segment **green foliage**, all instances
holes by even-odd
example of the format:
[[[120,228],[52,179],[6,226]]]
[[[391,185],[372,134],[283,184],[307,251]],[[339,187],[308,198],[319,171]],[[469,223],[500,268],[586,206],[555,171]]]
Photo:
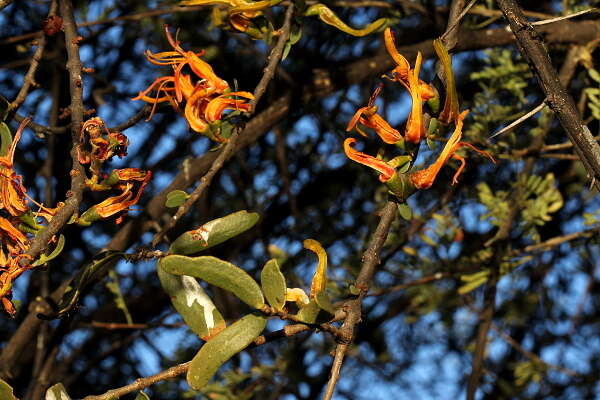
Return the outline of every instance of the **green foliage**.
[[[161,283],[162,287],[169,296],[174,307],[182,317],[189,328],[201,338],[207,340],[218,333],[225,328],[225,322],[219,311],[194,277],[182,275],[174,275],[167,272],[163,269],[161,260],[157,265],[157,273]]]
[[[186,192],[182,190],[175,190],[173,191],[172,191],[167,194],[167,198],[165,202],[165,206],[171,208],[175,208],[180,206],[189,198],[189,194]]]
[[[84,267],[72,278],[71,282],[63,294],[61,299],[58,304],[55,311],[49,315],[37,315],[40,317],[46,319],[58,318],[64,315],[74,308],[78,300],[89,284],[96,281],[97,278],[102,275],[107,268],[111,266],[114,261],[124,256],[124,253],[116,251],[107,250],[100,253],[93,258],[91,262]]]
[[[486,269],[476,273],[463,275],[460,276],[461,281],[466,282],[461,286],[459,287],[458,292],[461,296],[462,295],[466,294],[474,290],[485,283],[489,279],[490,270]]]
[[[39,266],[47,263],[55,258],[60,255],[64,247],[65,243],[65,236],[60,234],[56,245],[52,252],[48,255],[44,254],[41,254],[38,259],[31,266]]]
[[[591,68],[587,70],[591,79],[597,83],[598,83],[598,87],[592,87],[584,89],[584,91],[588,98],[587,104],[590,109],[592,115],[596,120],[600,120],[600,73],[596,70]]]
[[[13,389],[8,383],[1,379],[0,380],[0,399],[3,400],[19,400],[14,396],[13,392]]]
[[[169,250],[169,253],[187,255],[196,253],[206,250],[242,233],[254,226],[258,221],[260,216],[256,213],[243,210],[228,215],[224,217],[209,221],[197,229],[186,232],[177,238],[172,244]]]
[[[465,126],[465,136],[472,138],[486,137],[501,125],[519,117],[522,109],[527,102],[525,89],[529,84],[528,80],[531,76],[528,65],[512,52],[506,49],[485,50],[486,57],[484,61],[487,66],[480,71],[471,73],[470,79],[476,82],[482,91],[475,93],[472,99],[463,99],[464,105],[472,110],[471,116],[473,121]]]
[[[120,287],[120,285],[117,273],[113,270],[109,270],[109,280],[106,284],[107,289],[114,295],[115,303],[117,307],[124,313],[126,320],[128,324],[132,324],[133,322],[131,315],[128,309]]]
[[[47,391],[45,396],[45,400],[69,400],[71,399],[67,392],[66,391],[62,383],[57,383],[49,388]]]
[[[172,255],[164,257],[160,260],[160,264],[164,271],[176,275],[183,275],[196,277],[232,293],[241,300],[253,308],[259,309],[264,306],[264,298],[261,289],[253,278],[240,268],[230,263],[211,256],[191,257],[176,255]]]
[[[269,304],[278,311],[282,310],[285,304],[286,287],[287,287],[285,278],[280,269],[276,259],[272,259],[266,263],[261,272],[261,286],[264,294]]]
[[[203,345],[192,361],[187,374],[187,380],[190,386],[194,389],[200,389],[205,386],[223,364],[236,354],[243,350],[259,336],[265,328],[267,321],[267,317],[250,314],[242,318],[224,330],[214,338]]]
[[[147,394],[142,391],[139,391],[135,399],[136,400],[150,400],[150,398]]]
[[[515,383],[518,386],[523,386],[531,382],[540,382],[547,370],[547,366],[543,363],[537,361],[531,360],[527,360],[529,361],[524,361],[517,364],[514,369]]]
[[[487,184],[483,182],[477,185],[479,201],[486,206],[488,212],[481,217],[488,220],[494,225],[501,227],[505,220],[510,217],[510,201],[520,210],[520,219],[518,223],[524,233],[536,241],[540,239],[536,227],[543,225],[552,219],[551,214],[561,209],[564,203],[560,191],[556,188],[554,175],[549,173],[543,178],[536,175],[525,176],[521,175],[513,185],[513,191],[497,191],[493,193]]]

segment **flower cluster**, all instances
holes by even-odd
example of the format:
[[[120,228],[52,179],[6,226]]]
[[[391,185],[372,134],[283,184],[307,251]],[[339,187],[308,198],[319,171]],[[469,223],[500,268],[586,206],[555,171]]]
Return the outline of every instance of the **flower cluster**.
[[[123,157],[127,154],[128,138],[120,132],[109,132],[101,118],[95,117],[84,122],[81,131],[81,142],[78,148],[78,158],[80,163],[87,166],[92,176],[85,179],[86,187],[93,191],[103,191],[118,190],[119,194],[108,198],[98,204],[91,207],[75,220],[79,225],[86,226],[99,219],[118,215],[116,222],[120,223],[130,207],[137,203],[145,187],[148,183],[152,175],[150,171],[145,171],[135,168],[116,169],[108,174],[101,171],[104,162],[111,160],[113,156]]]
[[[458,112],[459,109],[450,56],[439,39],[434,42],[434,47],[441,61],[446,77],[446,96],[443,109],[438,116],[438,120],[444,124],[455,123],[455,128],[436,161],[425,169],[407,172],[412,166],[421,142],[427,135],[424,119],[423,104],[426,100],[434,113],[438,110],[439,100],[436,89],[419,79],[419,74],[423,56],[418,52],[414,68],[411,68],[409,62],[397,50],[391,30],[387,28],[384,33],[384,40],[386,49],[397,65],[385,78],[403,85],[411,95],[412,107],[403,133],[393,128],[379,113],[374,101],[382,89],[382,85],[376,89],[366,106],[359,108],[348,124],[346,131],[356,130],[362,136],[368,136],[361,128],[370,128],[384,143],[391,144],[408,151],[408,155],[399,156],[387,161],[379,157],[374,157],[356,150],[354,146],[357,141],[353,138],[347,138],[344,142],[344,153],[352,160],[369,167],[379,172],[379,180],[387,185],[390,191],[402,201],[416,191],[431,187],[442,166],[451,158],[459,161],[460,165],[453,178],[452,185],[456,183],[466,164],[465,159],[456,153],[461,147],[468,147],[495,162],[492,156],[470,144],[461,141],[463,122],[469,111]]]
[[[20,125],[13,139],[7,129],[2,129],[2,149],[7,150],[0,155],[0,296],[0,300],[5,311],[11,315],[15,315],[16,311],[10,299],[13,281],[30,267],[31,257],[27,254],[30,244],[32,235],[38,232],[42,227],[41,223],[50,221],[60,206],[55,209],[47,208],[37,203],[27,195],[26,190],[22,182],[22,177],[15,172],[13,163],[16,147],[29,119],[25,119]],[[30,208],[30,202],[36,206],[36,212]]]
[[[250,110],[250,105],[247,101],[255,98],[251,93],[243,91],[231,92],[228,83],[216,75],[212,67],[205,61],[200,58],[204,53],[203,51],[197,53],[183,50],[177,41],[173,39],[167,27],[165,27],[166,36],[174,51],[155,53],[147,51],[146,56],[149,62],[156,65],[172,67],[172,75],[157,78],[147,89],[141,92],[132,100],[142,100],[154,105],[150,116],[151,119],[157,104],[167,102],[171,104],[176,111],[183,113],[188,123],[193,130],[219,142],[223,142],[228,139],[220,134],[220,122],[226,110],[236,110],[246,112]],[[190,73],[183,72],[185,67],[189,68]],[[147,95],[154,90],[155,96]]]

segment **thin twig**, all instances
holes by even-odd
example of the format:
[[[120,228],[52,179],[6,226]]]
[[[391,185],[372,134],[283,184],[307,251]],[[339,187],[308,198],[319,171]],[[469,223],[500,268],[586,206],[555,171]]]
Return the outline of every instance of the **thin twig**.
[[[38,46],[31,59],[31,63],[27,72],[24,77],[23,84],[15,99],[8,107],[9,112],[17,110],[24,102],[31,87],[36,86],[35,75],[44,52],[47,39],[45,35],[42,35],[37,42],[37,46]],[[53,0],[48,13],[48,19],[56,14],[58,6],[57,1]]]
[[[471,0],[462,10],[456,17],[453,14],[456,8],[452,3],[451,9],[451,13],[449,19],[450,24],[449,25],[444,33],[440,38],[444,43],[445,46],[450,50],[455,46],[456,40],[448,40],[448,36],[451,35],[457,36],[458,26],[465,15],[466,15],[476,2],[478,0]],[[462,3],[464,2],[461,0],[457,0]]]
[[[150,17],[154,17],[166,14],[184,12],[190,12],[197,11],[203,7],[184,7],[177,6],[163,9],[146,11],[140,13],[127,15],[111,18],[107,18],[93,21],[83,22],[79,25],[80,28],[112,23],[114,22],[127,21],[135,21]],[[43,35],[43,31],[35,31],[20,35],[7,38],[0,41],[0,45],[16,43],[37,38]]]
[[[394,201],[389,201],[381,212],[381,217],[378,226],[373,234],[369,245],[363,256],[361,269],[355,283],[355,287],[360,291],[357,297],[346,302],[343,307],[347,314],[343,324],[339,331],[338,341],[328,383],[322,400],[331,400],[335,390],[335,387],[339,379],[340,372],[347,349],[354,339],[354,332],[356,325],[360,322],[362,313],[362,301],[368,292],[369,286],[375,272],[375,268],[380,262],[379,254],[387,237],[390,228],[393,221],[396,216],[397,206]]]
[[[164,226],[161,230],[154,235],[151,245],[154,248],[174,226],[181,217],[188,212],[191,207],[200,197],[206,188],[210,186],[212,180],[235,151],[239,133],[242,128],[238,126],[233,132],[227,143],[214,162],[209,170],[200,180],[198,185],[183,204],[179,207],[175,214]],[[254,98],[250,103],[250,116],[254,113],[256,105],[264,93],[269,83],[273,77],[277,66],[282,56],[284,48],[291,31],[291,22],[294,9],[294,5],[290,4],[286,12],[285,19],[280,35],[276,44],[269,55],[267,67],[265,67],[263,75],[254,91]]]
[[[192,361],[188,361],[188,362],[176,365],[157,374],[135,380],[133,383],[119,388],[110,390],[103,394],[95,396],[87,396],[82,400],[108,400],[120,397],[132,392],[139,391],[154,384],[186,373]]]
[[[436,281],[443,279],[451,275],[448,273],[437,272],[435,274],[418,279],[407,283],[401,284],[386,288],[383,288],[369,293],[368,296],[378,296],[390,293],[407,289],[407,288],[417,286]]]
[[[594,12],[598,11],[598,8],[592,8],[584,10],[567,15],[543,20],[539,21],[531,22],[531,25],[537,26],[542,25],[548,24],[576,17],[592,12]]]
[[[522,354],[526,357],[535,362],[546,366],[556,370],[570,376],[578,376],[579,374],[575,371],[568,368],[563,367],[545,361],[535,354],[527,350],[523,347],[513,338],[509,335],[503,331],[492,322],[491,328],[505,341],[512,347]]]
[[[519,118],[490,136],[489,136],[488,140],[489,140],[502,134],[512,130],[525,121],[542,110],[546,104],[545,100],[536,107]]]

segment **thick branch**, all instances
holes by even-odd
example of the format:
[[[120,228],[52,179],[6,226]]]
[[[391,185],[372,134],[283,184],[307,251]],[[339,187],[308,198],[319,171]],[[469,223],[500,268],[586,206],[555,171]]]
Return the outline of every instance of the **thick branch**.
[[[584,124],[572,98],[561,83],[558,75],[552,64],[541,37],[534,27],[527,21],[520,7],[515,0],[498,0],[498,5],[509,22],[511,29],[516,36],[520,51],[529,62],[530,67],[537,77],[541,87],[547,97],[547,103],[555,113],[558,119],[572,142],[577,153],[581,159],[590,177],[597,181],[600,181],[600,147],[589,130]]]

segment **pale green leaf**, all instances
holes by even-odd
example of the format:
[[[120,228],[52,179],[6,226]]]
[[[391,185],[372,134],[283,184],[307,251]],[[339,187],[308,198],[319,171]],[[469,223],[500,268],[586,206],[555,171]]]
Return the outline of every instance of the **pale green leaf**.
[[[187,381],[191,388],[197,390],[205,386],[223,364],[229,360],[230,358],[244,349],[249,345],[261,334],[265,327],[267,322],[267,317],[250,314],[242,318],[224,330],[211,340],[204,344],[200,350],[192,360],[187,375]]]

